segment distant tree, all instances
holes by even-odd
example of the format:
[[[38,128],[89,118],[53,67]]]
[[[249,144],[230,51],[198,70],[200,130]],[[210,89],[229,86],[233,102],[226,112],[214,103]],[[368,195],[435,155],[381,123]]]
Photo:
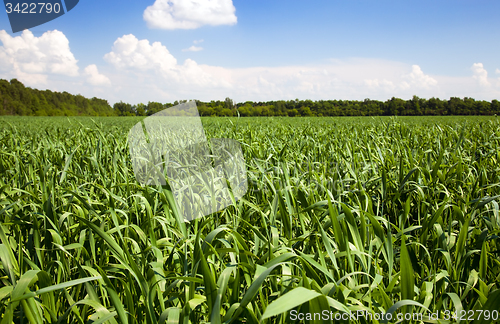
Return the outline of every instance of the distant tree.
[[[500,114],[500,102],[498,100],[494,99],[494,101],[493,99],[490,106],[490,110],[492,114]]]
[[[164,105],[158,102],[148,102],[147,106],[146,107],[146,115],[149,116],[154,114],[164,109],[165,109]]]
[[[236,103],[228,97],[223,101],[218,100],[207,102],[196,101],[200,116],[265,116],[364,116],[397,115],[485,115],[500,114],[500,103],[496,98],[490,102],[466,97],[462,99],[457,97],[451,97],[448,101],[437,98],[424,99],[414,95],[409,101],[393,97],[385,102],[373,100],[367,98],[362,101],[354,100],[321,100],[317,101],[307,100],[282,100],[263,102],[247,101],[243,103]],[[150,102],[146,105],[141,103],[133,106],[121,101],[111,107],[107,100],[96,98],[88,99],[80,95],[73,95],[67,92],[55,92],[48,90],[42,91],[26,87],[15,78],[9,81],[0,79],[0,115],[46,115],[50,116],[63,115],[70,116],[79,115],[108,116],[149,116],[177,104],[188,102],[183,100],[163,104],[158,102]]]
[[[121,101],[119,103],[115,103],[113,107],[113,109],[117,112],[118,116],[135,116],[135,113],[132,108],[132,105]]]
[[[242,117],[251,116],[252,116],[252,109],[253,111],[252,103],[250,102],[246,102],[242,107],[238,108],[238,111]]]
[[[146,116],[146,112],[147,106],[145,104],[141,103],[140,103],[135,106],[135,111],[137,116]]]
[[[233,101],[233,100],[228,97],[226,97],[225,102],[225,108],[231,110],[232,110],[234,106]]]
[[[40,116],[47,115],[51,116],[60,115],[113,115],[114,113],[112,108],[105,100],[94,98],[90,100],[80,95],[72,95],[66,92],[61,93],[48,90],[42,91],[24,86],[18,79],[13,79],[9,82],[5,80],[0,80],[0,114],[21,115],[36,115]]]
[[[233,112],[232,110],[227,108],[223,108],[220,113],[220,116],[233,116]]]
[[[302,116],[312,116],[314,115],[309,107],[305,106],[306,107],[301,107],[299,111],[299,115]]]
[[[405,105],[405,101],[399,98],[392,97],[390,101],[389,102],[389,115],[395,116],[396,115],[401,115],[401,113],[404,109]]]

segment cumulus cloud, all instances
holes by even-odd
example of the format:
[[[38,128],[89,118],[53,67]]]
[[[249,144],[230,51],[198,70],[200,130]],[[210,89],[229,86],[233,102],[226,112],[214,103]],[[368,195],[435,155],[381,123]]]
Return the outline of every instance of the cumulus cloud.
[[[111,81],[108,77],[104,75],[99,73],[97,66],[95,64],[91,64],[84,69],[84,74],[87,78],[87,82],[95,86],[104,86],[111,85]]]
[[[495,72],[496,74],[500,74],[500,69],[497,68]]]
[[[398,62],[375,59],[363,59],[331,60],[325,64],[269,67],[228,68],[202,64],[190,59],[180,64],[162,43],[151,43],[147,40],[138,40],[134,35],[126,35],[117,39],[110,53],[105,55],[105,59],[117,68],[117,73],[123,76],[117,84],[113,83],[114,87],[121,86],[132,90],[126,93],[127,98],[119,99],[131,102],[146,102],[151,100],[170,101],[186,99],[212,100],[229,96],[237,101],[256,100],[260,101],[297,98],[318,100],[323,99],[362,99],[367,98],[383,100],[393,97],[410,98],[414,95],[422,97],[446,97],[446,92],[438,84],[438,78],[425,74],[418,65],[411,66]]]
[[[97,96],[109,100],[111,104],[121,100],[132,103],[153,101],[170,102],[181,99],[197,99],[205,101],[230,97],[238,102],[289,99],[343,99],[362,100],[366,98],[384,100],[396,97],[409,99],[413,96],[448,98],[454,96],[491,100],[500,96],[500,81],[497,77],[488,79],[487,72],[481,63],[474,63],[471,68],[473,74],[460,77],[452,77],[440,75],[429,75],[423,72],[419,65],[410,65],[400,62],[368,58],[332,59],[320,64],[234,68],[200,64],[190,58],[180,63],[162,43],[139,39],[133,35],[125,35],[116,39],[109,53],[104,55],[105,61],[109,63],[104,76],[94,64],[87,65],[78,78],[77,62],[69,48],[69,43],[64,34],[58,31],[48,32],[39,37],[34,37],[30,31],[24,31],[21,36],[11,37],[4,31],[0,31],[0,78],[15,77],[27,85],[36,87],[40,85],[53,90],[80,93],[89,97]],[[198,47],[202,40],[195,40],[191,49]]]
[[[433,78],[428,75],[424,74],[419,65],[412,65],[412,72],[403,77],[408,81],[402,81],[401,86],[405,89],[409,88],[412,86],[420,88],[428,89],[437,85],[437,81]]]
[[[145,71],[148,70],[158,70],[167,73],[174,69],[177,64],[177,60],[175,58],[168,50],[168,49],[159,42],[155,42],[152,44],[147,40],[138,40],[134,35],[130,34],[118,38],[114,43],[112,48],[112,52],[108,53],[103,58],[117,68],[132,68]]]
[[[143,14],[143,19],[146,21],[149,28],[173,30],[176,29],[195,29],[205,25],[233,25],[237,23],[237,18],[235,14],[235,8],[231,0],[156,0],[154,4],[146,8]]]
[[[367,97],[374,98],[387,97],[387,93],[392,89],[398,90],[390,94],[395,95],[402,92],[395,85],[400,79],[401,71],[408,67],[401,63],[370,59],[352,59],[348,60],[332,60],[327,64],[304,66],[258,67],[231,69],[202,65],[201,66],[206,72],[221,78],[231,84],[231,90],[235,99],[243,101],[248,100],[267,100],[305,98],[312,99],[363,99]]]
[[[132,103],[153,101],[170,102],[181,99],[195,99],[206,101],[221,99],[229,97],[237,102],[256,101],[304,99],[319,100],[323,99],[362,100],[366,98],[378,100],[386,100],[394,97],[410,99],[415,95],[423,98],[438,97],[442,99],[453,97],[471,97],[482,100],[491,100],[500,96],[500,85],[485,88],[476,86],[477,81],[470,76],[462,76],[426,75],[419,66],[412,66],[401,62],[362,58],[339,60],[331,60],[323,64],[234,68],[201,64],[189,59],[182,63],[172,64],[169,70],[165,73],[156,68],[146,68],[142,65],[134,65],[134,61],[123,58],[120,62],[129,61],[129,66],[117,65],[116,74],[120,76],[113,79],[113,89],[107,95],[111,102],[121,100]],[[132,51],[122,50],[132,57],[138,50]],[[125,54],[113,51],[119,58]]]
[[[482,63],[474,63],[471,68],[473,72],[473,77],[479,84],[480,85],[484,87],[490,86],[490,82],[488,80],[488,74],[486,70],[484,68]]]
[[[377,90],[379,89],[388,92],[392,91],[397,88],[396,87],[393,82],[385,79],[380,80],[376,78],[377,79],[365,79],[364,82],[370,89]],[[404,87],[406,88],[407,83]]]
[[[190,51],[195,52],[204,50],[203,49],[202,47],[198,47],[193,45],[188,48],[186,49],[183,49],[183,51]]]
[[[54,74],[74,77],[78,75],[78,70],[77,61],[71,51],[69,45],[69,41],[63,33],[57,30],[45,32],[41,37],[35,37],[30,30],[24,30],[20,36],[12,37],[4,30],[0,30],[0,41],[4,44],[0,48],[0,64],[3,68],[3,72],[19,79],[24,82],[31,83],[46,83],[47,79],[47,74]]]
[[[373,93],[399,94],[420,93],[430,90],[435,90],[438,83],[437,80],[430,76],[425,74],[418,65],[411,65],[411,73],[403,73],[399,72],[399,76],[394,73],[394,69],[402,70],[406,70],[407,68],[403,66],[396,67],[395,63],[386,63],[382,65],[387,69],[387,71],[381,70],[377,71],[379,77],[372,79],[365,79],[364,82],[370,92]]]
[[[130,34],[118,38],[114,43],[111,52],[105,54],[104,59],[118,69],[131,72],[141,79],[141,77],[150,79],[155,75],[163,78],[162,83],[172,85],[209,86],[220,86],[221,84],[216,78],[212,78],[209,74],[203,71],[195,61],[188,59],[182,64],[178,64],[176,58],[170,53],[166,47],[159,42],[155,42],[151,44],[147,39],[139,40],[134,35]]]

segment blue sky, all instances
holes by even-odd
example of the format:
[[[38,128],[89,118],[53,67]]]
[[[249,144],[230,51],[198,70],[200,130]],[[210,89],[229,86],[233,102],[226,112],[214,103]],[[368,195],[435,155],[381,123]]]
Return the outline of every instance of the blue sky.
[[[5,11],[0,15],[0,79],[17,78],[29,86],[104,98],[113,103],[121,100],[132,103],[153,101],[170,102],[180,99],[221,100],[228,96],[237,101],[257,101],[286,99],[389,99],[394,96],[407,99],[413,96],[447,98],[454,96],[489,100],[500,99],[500,23],[498,17],[500,2],[495,0],[413,1],[370,1],[344,0],[340,1],[246,0],[105,0],[82,0],[73,10],[59,18],[30,30],[13,34]]]

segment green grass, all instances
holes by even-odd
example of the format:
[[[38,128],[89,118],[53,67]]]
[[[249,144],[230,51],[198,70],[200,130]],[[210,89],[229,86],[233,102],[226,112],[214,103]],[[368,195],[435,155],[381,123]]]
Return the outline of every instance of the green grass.
[[[172,207],[173,195],[162,187],[141,187],[134,178],[127,145],[127,132],[140,118],[29,118],[1,117],[0,126],[0,323],[289,323],[291,309],[302,313],[341,312],[363,310],[374,313],[422,312],[425,318],[434,312],[444,319],[448,311],[470,315],[473,310],[500,310],[500,240],[500,219],[497,199],[500,192],[500,123],[495,117],[253,118],[202,118],[208,137],[231,138],[241,142],[247,163],[250,190],[243,199],[223,211],[188,223],[181,222]],[[491,323],[484,317],[475,323]],[[359,320],[350,323],[378,322]]]

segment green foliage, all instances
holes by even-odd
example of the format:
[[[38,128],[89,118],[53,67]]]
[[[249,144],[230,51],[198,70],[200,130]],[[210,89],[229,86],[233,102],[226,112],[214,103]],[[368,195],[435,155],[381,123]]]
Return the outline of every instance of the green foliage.
[[[335,314],[360,311],[397,314],[403,311],[424,314],[424,322],[433,323],[428,315],[437,313],[442,320],[448,311],[499,310],[500,222],[498,202],[500,178],[500,124],[494,117],[398,118],[201,118],[209,138],[232,138],[241,141],[248,168],[249,190],[243,199],[223,211],[185,224],[174,206],[172,193],[163,187],[141,187],[134,178],[127,142],[127,132],[141,118],[1,117],[0,122],[0,311],[2,323],[289,323],[291,311],[318,313],[326,310]],[[348,323],[378,323],[359,319]],[[484,318],[475,323],[493,322]],[[312,320],[316,324],[330,321]]]
[[[303,117],[320,116],[422,116],[459,115],[491,115],[500,114],[500,104],[498,100],[486,101],[477,101],[467,97],[462,99],[454,97],[447,101],[436,98],[425,99],[415,96],[410,100],[405,100],[393,97],[385,102],[367,99],[363,101],[347,100],[321,100],[317,101],[307,100],[298,100],[258,102],[249,101],[233,105],[231,99],[226,97],[226,101],[196,102],[201,116],[237,116],[238,114],[242,117],[275,116]]]
[[[226,117],[237,116],[247,117],[270,116],[308,117],[317,116],[403,116],[442,115],[493,115],[500,114],[500,104],[498,100],[486,101],[477,101],[467,97],[462,99],[454,97],[447,101],[436,98],[425,99],[414,96],[410,101],[394,97],[384,102],[367,99],[363,101],[337,100],[298,100],[258,102],[249,101],[236,104],[230,98],[220,101],[203,102],[196,100],[200,116],[222,116]],[[107,101],[97,98],[87,99],[80,95],[71,95],[66,92],[60,93],[48,90],[42,91],[27,88],[21,83],[15,79],[8,81],[0,79],[0,115],[45,116],[150,116],[162,110],[187,101],[183,100],[164,104],[156,102],[141,103],[134,105],[120,101],[111,108]]]
[[[500,105],[498,101],[494,100],[490,102],[486,101],[476,101],[470,98],[466,98],[462,99],[454,97],[447,101],[436,98],[425,99],[415,96],[410,100],[405,100],[393,97],[385,102],[367,99],[363,101],[339,100],[321,100],[317,101],[305,100],[298,100],[238,103],[236,107],[241,116],[330,116],[403,116],[442,115],[492,115],[500,113]],[[220,115],[216,113],[214,115]]]
[[[88,99],[80,95],[72,95],[66,92],[61,93],[48,90],[42,91],[26,87],[16,79],[12,79],[10,82],[0,79],[0,115],[42,116],[112,116],[116,115],[114,110],[111,108],[106,100],[96,98]]]
[[[136,110],[135,112],[131,104],[125,103],[124,104],[121,100],[119,103],[115,103],[113,107],[114,111],[116,112],[118,116],[135,116],[136,114]]]

